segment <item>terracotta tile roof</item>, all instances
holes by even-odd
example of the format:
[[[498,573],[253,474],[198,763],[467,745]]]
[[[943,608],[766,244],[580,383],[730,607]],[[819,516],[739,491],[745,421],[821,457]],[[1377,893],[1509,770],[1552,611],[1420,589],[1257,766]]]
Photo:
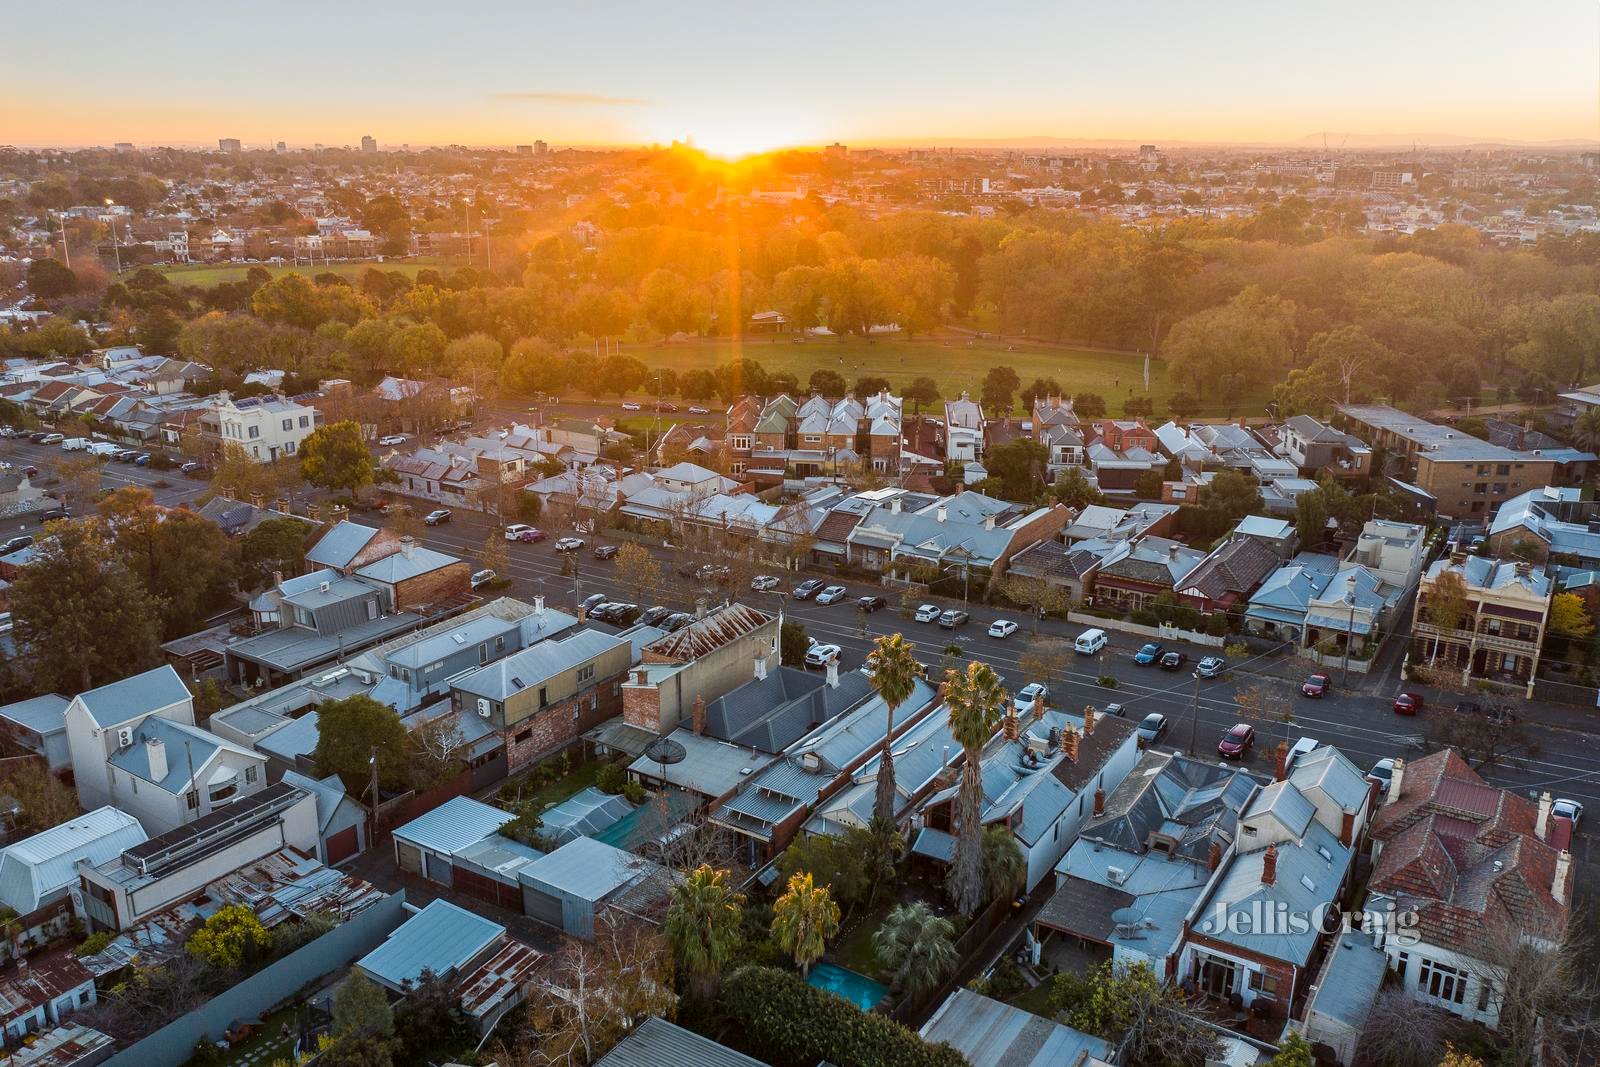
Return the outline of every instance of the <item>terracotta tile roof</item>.
[[[843,544],[864,516],[862,514],[836,510],[829,513],[819,526],[815,535],[814,541]]]

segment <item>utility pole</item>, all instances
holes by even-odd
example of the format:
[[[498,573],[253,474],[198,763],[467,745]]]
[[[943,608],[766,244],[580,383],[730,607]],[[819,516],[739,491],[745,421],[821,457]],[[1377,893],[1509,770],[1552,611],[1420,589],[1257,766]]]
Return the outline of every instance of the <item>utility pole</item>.
[[[1195,748],[1198,711],[1198,685],[1200,677],[1197,670],[1192,672],[1193,681],[1191,711],[1191,726],[1188,747],[1188,756],[1195,757]]]
[[[379,802],[378,777],[378,750],[376,745],[370,746],[369,762],[371,773],[371,827],[369,834],[368,847],[372,847],[376,840],[378,829],[378,812]]]
[[[1341,677],[1341,689],[1347,684],[1350,647],[1354,637],[1353,624],[1355,605],[1355,592],[1352,578],[1352,588],[1346,596],[1346,602],[1349,607],[1349,616],[1342,660]]]

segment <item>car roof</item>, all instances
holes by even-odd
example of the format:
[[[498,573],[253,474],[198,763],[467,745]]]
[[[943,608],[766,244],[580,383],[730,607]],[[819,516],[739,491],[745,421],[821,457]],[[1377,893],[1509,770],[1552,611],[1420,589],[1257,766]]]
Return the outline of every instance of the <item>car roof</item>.
[[[1229,731],[1230,734],[1247,732],[1254,729],[1249,723],[1236,723]]]

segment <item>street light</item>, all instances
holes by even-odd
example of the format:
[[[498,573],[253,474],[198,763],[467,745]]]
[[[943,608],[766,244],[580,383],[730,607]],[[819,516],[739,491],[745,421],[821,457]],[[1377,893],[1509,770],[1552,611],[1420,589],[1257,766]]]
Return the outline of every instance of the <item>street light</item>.
[[[1352,573],[1351,587],[1344,597],[1345,602],[1349,608],[1349,615],[1345,640],[1341,672],[1341,689],[1345,686],[1348,676],[1348,667],[1350,652],[1350,648],[1353,638],[1353,627],[1354,613],[1356,604],[1354,578]]]
[[[1192,759],[1195,755],[1195,747],[1198,712],[1198,685],[1200,677],[1197,669],[1190,674],[1193,680],[1191,711],[1191,725],[1188,748],[1188,754]]]

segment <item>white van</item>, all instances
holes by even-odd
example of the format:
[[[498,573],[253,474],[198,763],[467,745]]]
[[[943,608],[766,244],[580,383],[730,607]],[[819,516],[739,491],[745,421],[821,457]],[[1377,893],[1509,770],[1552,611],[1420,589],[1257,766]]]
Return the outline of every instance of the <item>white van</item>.
[[[1088,655],[1096,654],[1108,645],[1108,637],[1104,630],[1096,628],[1085,631],[1076,638],[1074,644],[1075,651],[1079,654]]]
[[[63,451],[83,451],[89,447],[90,441],[86,438],[69,438],[61,441],[61,447]]]
[[[91,454],[97,456],[109,456],[121,450],[121,446],[111,442],[99,441],[90,444],[86,450]]]

